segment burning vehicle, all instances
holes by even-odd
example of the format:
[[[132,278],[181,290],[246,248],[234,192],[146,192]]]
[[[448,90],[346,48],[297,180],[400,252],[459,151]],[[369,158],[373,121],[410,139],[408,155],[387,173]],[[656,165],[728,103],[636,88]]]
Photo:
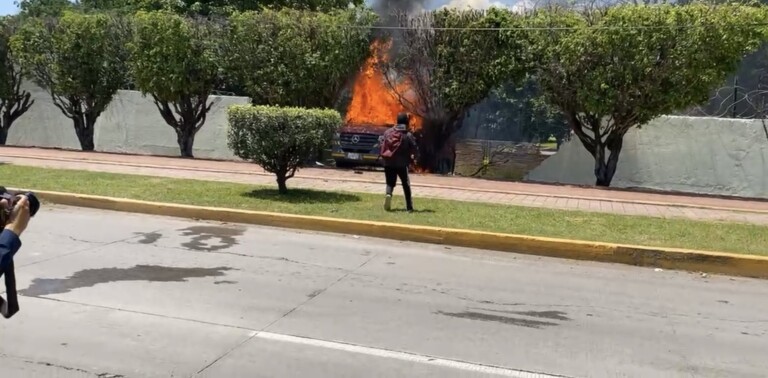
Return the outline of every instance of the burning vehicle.
[[[398,112],[408,112],[395,93],[387,83],[387,79],[381,69],[381,59],[388,59],[388,52],[391,46],[391,42],[376,41],[371,46],[372,54],[356,77],[352,89],[352,98],[345,115],[345,125],[337,131],[333,139],[331,149],[331,155],[338,167],[346,168],[358,166],[378,166],[382,164],[379,158],[379,137],[390,127],[394,126]],[[411,128],[416,129],[421,127],[421,119],[417,117],[412,117]]]
[[[379,138],[390,125],[360,125],[348,124],[339,130],[334,136],[331,153],[337,167],[343,168],[359,166],[378,166],[382,163],[379,160]]]

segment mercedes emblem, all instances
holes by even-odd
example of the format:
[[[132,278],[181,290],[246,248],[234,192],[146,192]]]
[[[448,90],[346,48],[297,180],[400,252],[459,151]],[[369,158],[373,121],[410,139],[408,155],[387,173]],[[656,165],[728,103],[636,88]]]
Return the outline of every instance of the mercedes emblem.
[[[356,135],[353,135],[351,139],[352,143],[356,144],[359,143],[360,139],[360,136]]]

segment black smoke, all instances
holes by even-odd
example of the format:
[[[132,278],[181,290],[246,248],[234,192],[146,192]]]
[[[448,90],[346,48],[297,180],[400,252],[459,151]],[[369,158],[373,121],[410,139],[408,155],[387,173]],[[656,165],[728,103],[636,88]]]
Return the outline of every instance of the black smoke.
[[[409,15],[426,10],[429,0],[375,0],[373,4],[373,10],[379,15],[386,26],[397,26],[397,15],[407,14]]]
[[[378,0],[374,2],[373,8],[376,12],[383,14],[393,10],[397,11],[412,12],[421,10],[426,9],[428,1],[426,0]]]

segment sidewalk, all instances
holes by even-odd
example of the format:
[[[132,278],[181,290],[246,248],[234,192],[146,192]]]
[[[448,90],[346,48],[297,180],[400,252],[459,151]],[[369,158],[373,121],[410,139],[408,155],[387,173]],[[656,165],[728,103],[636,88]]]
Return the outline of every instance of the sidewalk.
[[[426,175],[413,175],[412,180],[416,197],[427,197],[465,201],[571,210],[577,210],[670,218],[729,221],[768,225],[768,201],[746,200],[640,192],[567,186],[495,181],[460,177],[450,177]],[[274,185],[274,176],[265,172],[258,166],[245,162],[196,160],[167,157],[97,153],[30,148],[2,147],[0,151],[0,162],[11,164],[53,168],[62,168],[83,170],[244,183],[259,185]],[[375,171],[357,172],[324,168],[308,168],[300,171],[288,184],[292,187],[336,191],[379,193],[383,192],[383,174]]]

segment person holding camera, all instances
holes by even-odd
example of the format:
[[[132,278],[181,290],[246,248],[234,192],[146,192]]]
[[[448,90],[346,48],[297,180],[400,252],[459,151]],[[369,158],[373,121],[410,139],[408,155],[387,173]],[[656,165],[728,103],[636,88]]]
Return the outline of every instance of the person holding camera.
[[[20,237],[27,227],[30,219],[30,208],[29,199],[22,195],[10,212],[8,222],[0,233],[0,277],[8,265],[12,263],[12,259],[21,247],[21,241]],[[0,202],[0,207],[7,208],[10,206],[7,199],[2,199]]]
[[[8,193],[4,188],[0,186],[0,224],[4,225],[0,235],[0,277],[4,277],[7,300],[0,297],[0,315],[8,319],[19,311],[19,307],[16,290],[15,273],[13,258],[21,247],[22,243],[20,237],[27,228],[30,218],[34,216],[41,205],[32,192],[20,195]]]

